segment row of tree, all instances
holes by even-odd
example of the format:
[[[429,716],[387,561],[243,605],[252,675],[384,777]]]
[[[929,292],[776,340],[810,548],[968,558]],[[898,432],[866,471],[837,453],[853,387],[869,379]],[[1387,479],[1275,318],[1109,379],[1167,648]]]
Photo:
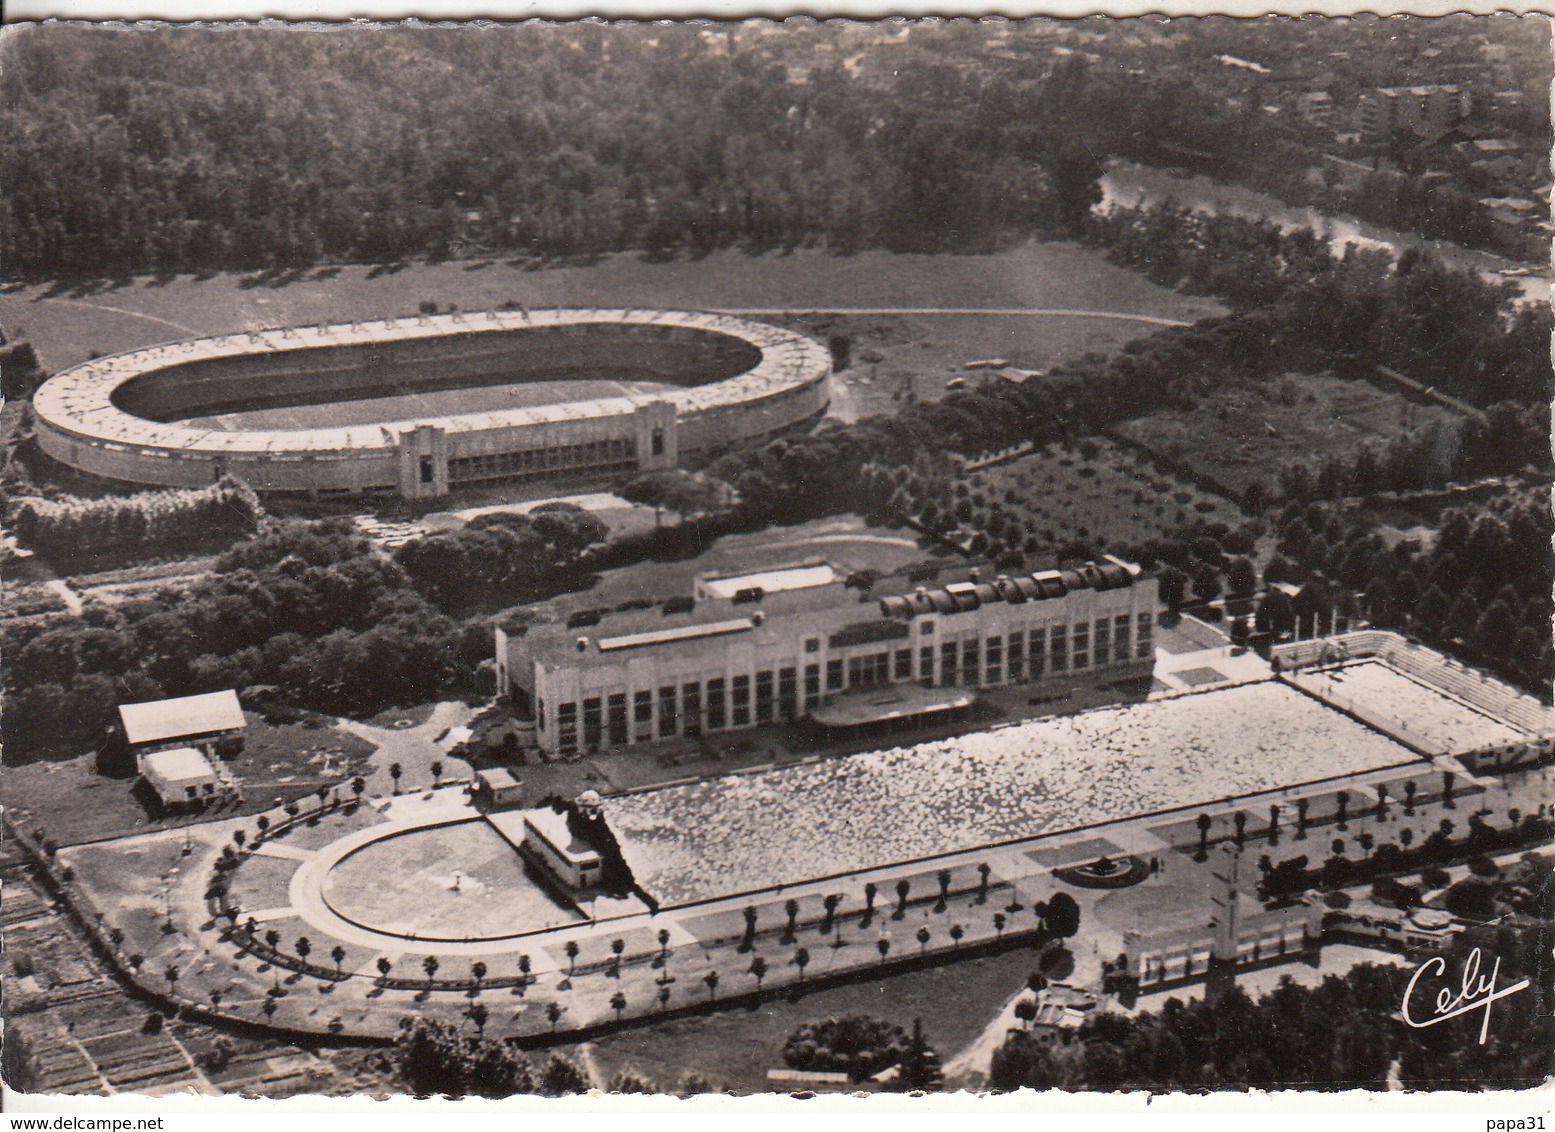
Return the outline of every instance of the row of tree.
[[[1512,813],[1505,827],[1494,826],[1483,814],[1476,812],[1468,815],[1466,834],[1454,840],[1455,823],[1445,818],[1438,828],[1416,843],[1408,826],[1399,833],[1399,842],[1376,842],[1375,835],[1365,831],[1355,838],[1364,855],[1357,860],[1346,856],[1344,838],[1333,838],[1330,855],[1318,866],[1307,855],[1299,855],[1273,863],[1266,858],[1261,891],[1271,900],[1293,896],[1317,887],[1342,888],[1403,872],[1426,870],[1482,854],[1503,853],[1521,846],[1545,842],[1555,830],[1555,823],[1537,814]],[[1535,863],[1525,870],[1537,888],[1548,883],[1549,867]],[[1469,914],[1468,910],[1449,907],[1452,911]],[[1475,918],[1492,919],[1493,914]]]
[[[1442,649],[1501,672],[1541,696],[1547,696],[1554,663],[1551,647],[1550,547],[1555,528],[1547,504],[1538,492],[1526,495],[1504,494],[1486,503],[1447,510],[1427,549],[1406,539],[1389,548],[1364,516],[1322,505],[1287,508],[1280,517],[1278,555],[1266,569],[1266,578],[1294,581],[1313,571],[1362,593],[1366,616],[1378,626],[1403,628]]]
[[[1490,1019],[1487,1040],[1481,1044],[1479,1012],[1419,1030],[1395,1022],[1411,973],[1409,968],[1366,964],[1307,989],[1288,979],[1256,1003],[1240,986],[1189,1004],[1172,997],[1160,1009],[1131,1016],[1111,1012],[1094,1014],[1082,1024],[1074,1041],[1048,1045],[1025,1033],[1014,1033],[993,1057],[989,1085],[998,1089],[1031,1088],[1184,1090],[1261,1088],[1386,1089],[1395,1076],[1405,1088],[1442,1089],[1532,1088],[1555,1069],[1555,997],[1544,929],[1539,920],[1512,917],[1497,928],[1472,928],[1455,937],[1444,957],[1449,971],[1459,972],[1475,947],[1499,958],[1502,980],[1530,979],[1528,992],[1507,999]]]
[[[137,560],[150,555],[180,556],[207,550],[222,550],[258,531],[266,516],[257,496],[246,484],[229,476],[204,489],[158,491],[87,499],[66,496],[55,499],[27,498],[12,509],[9,522],[18,542],[42,555],[58,568],[85,566],[100,569],[115,559]]]

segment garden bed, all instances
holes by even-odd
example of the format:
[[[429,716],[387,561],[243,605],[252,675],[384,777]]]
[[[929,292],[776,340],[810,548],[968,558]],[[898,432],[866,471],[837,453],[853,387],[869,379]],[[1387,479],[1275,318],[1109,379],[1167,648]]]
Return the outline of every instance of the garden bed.
[[[1193,522],[1239,525],[1244,519],[1238,507],[1223,497],[1209,493],[1157,468],[1149,458],[1110,441],[1088,438],[1071,447],[1053,443],[1011,462],[983,469],[955,488],[951,510],[965,540],[983,534],[991,545],[1025,553],[1029,568],[1040,568],[1064,554],[1087,557],[1106,550],[1124,551],[1164,537]],[[981,544],[970,544],[971,550],[981,552]]]
[[[1204,397],[1194,409],[1161,411],[1118,425],[1115,432],[1145,449],[1191,468],[1204,482],[1217,484],[1240,500],[1254,483],[1269,492],[1276,486],[1279,471],[1300,460],[1314,470],[1331,456],[1352,460],[1360,446],[1369,443],[1380,449],[1397,436],[1460,420],[1455,414],[1438,406],[1415,404],[1400,394],[1360,380],[1346,380],[1327,374],[1290,374],[1262,383],[1220,389]]]

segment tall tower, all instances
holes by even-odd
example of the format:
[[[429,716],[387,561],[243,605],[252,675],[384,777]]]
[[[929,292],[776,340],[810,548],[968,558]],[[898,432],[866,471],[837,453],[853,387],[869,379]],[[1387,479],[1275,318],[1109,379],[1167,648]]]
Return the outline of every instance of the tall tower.
[[[1209,921],[1213,931],[1211,954],[1205,987],[1206,998],[1212,1000],[1220,997],[1234,985],[1240,932],[1241,866],[1242,852],[1234,843],[1222,843],[1219,848],[1220,855],[1212,875],[1215,885],[1211,890],[1210,899],[1216,910]]]

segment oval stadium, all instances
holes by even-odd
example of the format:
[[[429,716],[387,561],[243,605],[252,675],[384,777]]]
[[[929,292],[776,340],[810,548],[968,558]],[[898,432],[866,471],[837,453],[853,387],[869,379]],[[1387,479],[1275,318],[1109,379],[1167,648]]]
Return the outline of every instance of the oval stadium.
[[[317,494],[386,492],[423,499],[475,484],[603,481],[676,465],[681,455],[801,427],[821,418],[829,403],[830,356],[824,345],[782,328],[707,312],[557,309],[412,316],[373,322],[267,330],[167,344],[89,361],[48,379],[34,395],[38,443],[48,456],[73,469],[107,480],[163,487],[198,487],[232,473],[260,491]]]

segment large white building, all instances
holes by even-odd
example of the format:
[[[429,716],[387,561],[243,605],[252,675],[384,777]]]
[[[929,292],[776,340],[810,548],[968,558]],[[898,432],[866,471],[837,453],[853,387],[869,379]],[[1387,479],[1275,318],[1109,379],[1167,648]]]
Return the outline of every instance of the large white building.
[[[966,707],[966,693],[881,695],[884,688],[910,684],[922,689],[972,689],[1016,683],[1085,682],[1095,673],[1116,681],[1124,671],[1148,675],[1154,662],[1153,629],[1157,613],[1156,581],[1136,566],[1111,558],[1070,570],[990,577],[970,568],[950,583],[915,587],[904,577],[887,577],[862,595],[825,562],[807,562],[742,576],[699,578],[693,595],[650,609],[571,618],[570,622],[495,629],[499,684],[521,715],[534,718],[539,745],[545,752],[571,754],[817,717],[828,726],[856,725]]]

